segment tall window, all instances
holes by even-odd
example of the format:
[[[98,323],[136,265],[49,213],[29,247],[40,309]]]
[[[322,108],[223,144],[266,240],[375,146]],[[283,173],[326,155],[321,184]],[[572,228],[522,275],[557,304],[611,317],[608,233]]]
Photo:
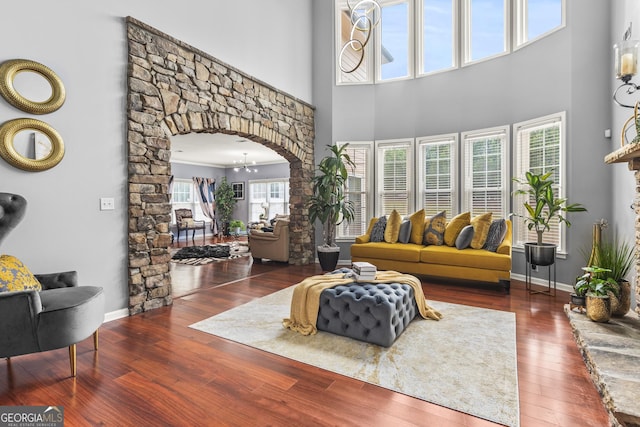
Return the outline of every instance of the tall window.
[[[471,212],[472,216],[487,212],[492,212],[494,217],[506,217],[508,209],[509,181],[508,154],[508,127],[502,127],[480,131],[462,133],[464,164],[463,183],[464,189],[462,210]]]
[[[372,193],[370,190],[373,181],[372,170],[373,142],[350,142],[345,151],[356,165],[354,169],[348,168],[349,175],[347,181],[345,196],[347,200],[352,202],[354,206],[355,216],[354,220],[349,223],[344,222],[337,228],[337,238],[350,238],[365,234],[367,230],[369,220],[374,214]]]
[[[564,0],[518,0],[516,4],[517,10],[517,22],[516,35],[517,45],[519,46],[564,26]]]
[[[192,210],[195,219],[200,220],[204,220],[211,221],[205,217],[199,203],[199,198],[192,179],[175,179],[173,184],[172,199],[171,201],[172,205],[172,222],[175,223],[175,210],[184,208]]]
[[[369,25],[375,23],[367,21],[366,11],[357,11],[352,15],[348,2],[338,0],[336,8],[337,14],[336,26],[338,33],[336,40],[337,64],[338,81],[349,84],[368,83],[373,83],[373,62],[374,29],[369,29]],[[356,6],[353,1],[350,6]],[[376,9],[373,13],[380,13]],[[374,19],[379,18],[375,15]]]
[[[564,154],[565,112],[555,114],[513,125],[516,140],[514,162],[514,176],[523,178],[527,170],[537,174],[553,171],[552,178],[556,184],[554,191],[558,197],[565,197],[564,172],[564,164],[563,160]],[[514,220],[514,246],[520,246],[529,241],[536,241],[537,237],[534,231],[529,231],[521,218],[517,217]],[[565,251],[563,229],[556,220],[549,231],[544,232],[544,242],[557,244],[559,253]],[[525,196],[514,197],[513,203],[514,213],[521,217],[526,216],[523,204]]]
[[[249,182],[249,222],[255,222],[260,220],[261,215],[267,215],[267,219],[272,219],[276,214],[289,215],[289,179],[281,180],[258,180]]]
[[[381,8],[382,18],[380,24],[380,45],[377,50],[379,53],[378,57],[380,62],[380,80],[388,80],[408,77],[413,74],[410,66],[412,59],[410,47],[411,37],[410,4],[409,0],[395,0],[391,2],[387,1]]]
[[[421,68],[420,73],[425,74],[448,69],[456,66],[455,57],[456,46],[457,40],[456,35],[457,31],[456,0],[422,0],[422,9],[420,13],[422,34],[420,51],[422,54]]]
[[[465,44],[465,62],[470,62],[494,56],[506,52],[508,47],[508,32],[509,28],[508,23],[508,4],[507,0],[463,0],[463,9],[465,36],[463,41]]]
[[[413,206],[412,191],[412,183],[413,175],[411,166],[413,162],[412,151],[413,153],[413,140],[396,140],[392,141],[386,141],[376,142],[377,172],[376,170],[377,188],[377,196],[378,202],[376,206],[377,214],[387,214],[391,212],[395,209],[402,215],[407,215]]]
[[[457,134],[419,139],[417,143],[418,171],[418,192],[417,209],[424,208],[427,215],[433,215],[441,211],[446,211],[448,216],[457,213],[457,190],[456,181],[457,147],[458,141]]]

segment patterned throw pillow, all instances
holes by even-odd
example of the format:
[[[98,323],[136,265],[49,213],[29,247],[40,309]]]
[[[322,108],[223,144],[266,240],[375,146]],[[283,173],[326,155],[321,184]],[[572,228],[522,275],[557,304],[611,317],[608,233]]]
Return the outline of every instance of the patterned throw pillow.
[[[407,243],[409,242],[411,237],[412,225],[411,221],[407,220],[404,220],[400,226],[400,230],[398,236],[398,242],[401,243]]]
[[[424,245],[443,245],[444,234],[446,226],[446,213],[447,212],[443,211],[425,220],[425,228],[423,242]]]
[[[459,234],[464,227],[470,224],[470,212],[464,212],[454,217],[447,225],[445,230],[444,239],[444,243],[448,246],[453,247]]]
[[[22,262],[14,256],[6,255],[0,255],[0,292],[26,291],[31,290],[40,291],[42,288],[40,283]]]
[[[455,243],[455,247],[460,250],[467,248],[471,244],[474,234],[473,225],[468,225],[463,228],[456,239]]]
[[[395,243],[398,241],[398,237],[400,226],[402,222],[402,218],[398,212],[394,209],[389,216],[387,220],[387,223],[384,234],[384,241],[388,243]]]
[[[482,249],[486,241],[489,230],[492,220],[492,213],[491,212],[476,216],[470,220],[474,230],[474,235],[472,240],[470,246],[475,249]]]
[[[507,225],[505,219],[497,219],[493,220],[490,226],[484,248],[485,249],[492,252],[496,252],[498,247],[499,247],[507,233]]]
[[[386,216],[381,216],[375,224],[372,229],[370,236],[370,242],[384,242],[384,234],[386,226],[387,221]]]
[[[413,214],[408,218],[411,223],[411,233],[410,242],[416,244],[423,244],[423,240],[425,220],[425,212],[423,208]]]

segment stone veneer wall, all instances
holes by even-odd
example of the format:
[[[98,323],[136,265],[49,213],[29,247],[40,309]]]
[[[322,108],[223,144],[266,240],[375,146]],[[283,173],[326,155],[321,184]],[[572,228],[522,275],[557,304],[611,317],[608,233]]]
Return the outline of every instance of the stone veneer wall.
[[[637,162],[629,162],[629,168],[635,171],[634,172],[636,183],[636,197],[634,203],[634,207],[636,215],[635,226],[635,241],[636,253],[640,253],[640,165],[637,165]],[[636,282],[635,290],[636,306],[635,311],[640,315],[640,256],[636,258]]]
[[[192,132],[236,134],[269,147],[287,159],[290,164],[290,263],[299,265],[314,262],[314,231],[304,204],[311,193],[311,181],[314,171],[314,107],[276,89],[198,50],[132,18],[127,16],[128,60],[127,80],[128,88],[128,175],[129,208],[128,212],[129,312],[133,314],[172,304],[169,248],[171,212],[168,191],[170,168],[170,136]]]

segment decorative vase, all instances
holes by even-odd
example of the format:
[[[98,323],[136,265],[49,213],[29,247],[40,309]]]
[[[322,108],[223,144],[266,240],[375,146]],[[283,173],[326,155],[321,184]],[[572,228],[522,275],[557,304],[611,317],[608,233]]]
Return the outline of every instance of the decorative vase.
[[[605,323],[609,321],[611,316],[611,301],[609,296],[595,296],[587,294],[586,299],[586,314],[589,319],[593,321],[598,322]]]
[[[593,224],[592,243],[592,248],[590,256],[588,261],[587,266],[597,266],[599,262],[598,257],[598,251],[600,246],[601,238],[602,222],[598,222]]]
[[[612,304],[612,317],[621,317],[626,315],[630,308],[631,300],[631,283],[625,280],[621,280],[623,281],[618,282],[620,290],[619,293],[620,293],[619,297],[616,297],[617,301],[617,305]]]

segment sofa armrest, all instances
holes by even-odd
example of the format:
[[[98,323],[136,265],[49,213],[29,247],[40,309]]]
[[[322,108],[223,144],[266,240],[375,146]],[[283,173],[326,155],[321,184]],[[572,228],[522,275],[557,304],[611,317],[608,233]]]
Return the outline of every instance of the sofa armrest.
[[[53,289],[70,287],[74,287],[78,286],[77,271],[68,271],[66,272],[43,274],[35,274],[36,279],[41,283],[43,289]]]
[[[0,357],[7,357],[34,352],[39,350],[36,331],[38,315],[42,310],[42,305],[39,293],[36,291],[18,291],[16,292],[4,292],[0,293],[0,313],[2,313],[2,322],[0,322]]]
[[[276,241],[279,240],[279,236],[276,235],[272,232],[265,232],[255,231],[255,233],[253,229],[250,235],[250,240],[272,241]]]
[[[365,234],[366,235],[358,236],[355,239],[355,243],[358,244],[368,243],[370,240],[370,236]]]

